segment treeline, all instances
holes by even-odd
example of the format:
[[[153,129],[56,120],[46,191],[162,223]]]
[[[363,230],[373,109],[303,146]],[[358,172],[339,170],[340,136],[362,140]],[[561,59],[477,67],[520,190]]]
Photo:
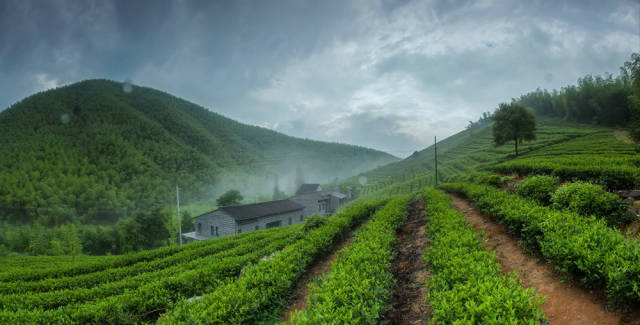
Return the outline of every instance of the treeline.
[[[0,256],[10,255],[16,253],[35,255],[104,255],[119,254],[155,248],[167,245],[175,245],[178,240],[178,225],[177,218],[170,210],[156,209],[148,213],[138,213],[134,216],[121,218],[114,224],[107,224],[103,225],[76,223],[67,223],[60,226],[45,226],[38,222],[18,225],[5,222],[0,222]],[[184,212],[181,217],[182,223],[182,232],[194,231],[192,217],[188,212]]]
[[[624,63],[618,76],[611,75],[599,76],[588,75],[578,80],[578,84],[551,91],[538,89],[532,92],[523,95],[516,99],[517,102],[534,110],[537,114],[552,117],[558,117],[570,121],[608,126],[615,126],[628,127],[635,139],[640,139],[640,56],[637,52],[631,55],[631,60]]]

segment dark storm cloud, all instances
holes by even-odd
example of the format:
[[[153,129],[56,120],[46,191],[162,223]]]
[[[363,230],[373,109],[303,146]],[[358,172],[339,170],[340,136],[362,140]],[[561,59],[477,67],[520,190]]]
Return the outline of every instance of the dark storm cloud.
[[[31,1],[9,0],[0,3],[0,107],[4,108],[34,92],[89,78],[130,79],[135,83],[161,89],[241,121],[272,128],[296,136],[366,145],[404,156],[429,144],[435,135],[442,137],[455,133],[484,111],[491,110],[500,102],[537,88],[559,88],[588,73],[615,73],[631,52],[640,50],[640,5],[634,1],[550,1],[518,2],[502,0],[420,1],[403,0],[353,1]]]

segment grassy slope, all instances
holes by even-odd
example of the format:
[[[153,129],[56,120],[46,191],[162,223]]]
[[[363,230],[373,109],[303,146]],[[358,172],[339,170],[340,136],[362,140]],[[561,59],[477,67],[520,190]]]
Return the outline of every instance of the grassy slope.
[[[614,129],[600,126],[566,122],[558,119],[546,118],[538,118],[537,127],[537,140],[525,143],[520,146],[520,156],[516,158],[513,154],[513,143],[498,147],[494,146],[492,140],[492,125],[488,124],[469,130],[462,131],[438,143],[438,174],[441,182],[451,179],[469,172],[490,168],[504,162],[525,160],[530,158],[539,159],[552,159],[567,152],[567,147],[563,144],[578,142],[585,148],[583,153],[591,155],[627,157],[634,154],[634,145],[625,142],[613,136]],[[368,182],[363,189],[363,193],[371,193],[391,186],[402,187],[403,182],[415,184],[415,190],[420,186],[432,186],[434,182],[434,147],[430,146],[409,158],[383,166],[361,174],[349,181],[356,183],[364,176]],[[586,156],[575,155],[576,163],[582,161]]]

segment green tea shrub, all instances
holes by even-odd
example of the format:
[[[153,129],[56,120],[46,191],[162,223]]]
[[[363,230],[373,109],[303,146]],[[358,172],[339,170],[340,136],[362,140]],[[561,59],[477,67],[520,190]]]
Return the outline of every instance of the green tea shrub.
[[[518,195],[531,199],[543,205],[549,205],[551,202],[551,198],[556,189],[556,185],[558,182],[558,178],[544,175],[538,175],[536,176],[529,177],[516,186],[515,191]]]
[[[534,294],[533,288],[525,289],[512,275],[500,275],[500,267],[495,255],[482,247],[482,236],[474,231],[465,221],[464,217],[458,212],[451,208],[450,199],[440,191],[427,189],[423,192],[429,222],[426,227],[431,245],[426,248],[424,258],[430,265],[432,275],[428,284],[429,288],[428,300],[433,310],[432,324],[537,324],[546,319],[540,307],[544,299]]]
[[[279,252],[271,259],[260,262],[244,269],[241,277],[236,280],[217,287],[208,293],[203,295],[201,299],[193,301],[184,300],[176,305],[158,320],[158,324],[202,324],[240,324],[275,323],[282,309],[287,303],[287,299],[293,290],[297,280],[312,262],[316,258],[328,250],[336,239],[342,236],[359,223],[368,219],[386,200],[377,200],[357,204],[353,203],[341,209],[335,214],[323,225],[306,234],[303,238]]]
[[[443,189],[464,195],[470,199],[481,209],[509,227],[511,231],[519,235],[528,243],[535,243],[539,252],[548,260],[554,263],[559,270],[572,275],[586,286],[605,288],[609,300],[617,305],[634,305],[640,302],[640,242],[626,239],[618,230],[608,227],[603,219],[599,219],[593,216],[584,216],[568,210],[557,210],[539,205],[534,202],[486,185],[458,183],[440,184]]]
[[[323,225],[327,222],[327,217],[318,215],[314,215],[304,220],[305,221],[302,228],[302,233],[306,233]]]
[[[502,185],[503,181],[500,175],[492,173],[486,172],[481,172],[477,173],[473,173],[469,175],[468,180],[469,181],[474,183],[491,185],[494,186],[499,187]]]
[[[394,256],[393,244],[397,241],[396,230],[406,221],[409,196],[402,196],[392,200],[372,217],[370,221],[363,225],[352,244],[340,252],[338,257],[333,263],[330,270],[319,284],[311,287],[307,308],[292,315],[293,323],[298,324],[373,324],[378,323],[390,304],[395,282],[392,273],[392,260]]]
[[[552,197],[553,208],[558,209],[566,209],[584,215],[593,215],[597,217],[603,218],[611,225],[623,225],[630,221],[627,216],[626,209],[622,201],[617,195],[605,191],[601,186],[583,182],[577,182],[573,183],[568,183],[562,186],[556,191]]]

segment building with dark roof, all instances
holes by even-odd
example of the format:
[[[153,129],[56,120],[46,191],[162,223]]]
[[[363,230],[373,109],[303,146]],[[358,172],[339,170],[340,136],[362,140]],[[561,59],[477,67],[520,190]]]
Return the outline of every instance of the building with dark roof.
[[[324,215],[330,215],[339,207],[346,203],[347,197],[342,193],[326,191],[318,184],[304,184],[296,191],[296,195],[288,199],[249,204],[222,207],[218,209],[201,215],[194,218],[195,231],[183,234],[184,238],[188,240],[201,240],[227,236],[244,232],[275,227],[297,224],[302,222],[308,217],[315,214]]]

